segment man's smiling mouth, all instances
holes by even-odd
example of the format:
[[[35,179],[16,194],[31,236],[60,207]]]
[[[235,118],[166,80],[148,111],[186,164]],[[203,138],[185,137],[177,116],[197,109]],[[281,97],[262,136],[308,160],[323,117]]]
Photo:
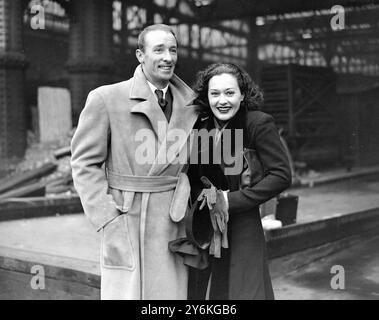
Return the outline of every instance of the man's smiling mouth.
[[[173,66],[169,65],[171,66],[159,66],[159,68],[167,71],[171,70]]]

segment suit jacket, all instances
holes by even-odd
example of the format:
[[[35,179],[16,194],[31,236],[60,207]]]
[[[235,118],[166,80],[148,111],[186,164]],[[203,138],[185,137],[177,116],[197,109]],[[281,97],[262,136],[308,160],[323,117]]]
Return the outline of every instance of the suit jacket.
[[[267,264],[265,240],[260,218],[259,205],[274,197],[291,185],[291,173],[288,160],[274,123],[273,117],[260,111],[249,111],[246,116],[244,129],[244,150],[236,150],[236,161],[243,161],[244,165],[239,173],[231,175],[224,174],[224,164],[196,165],[190,165],[189,173],[193,196],[199,193],[202,187],[199,180],[202,175],[207,176],[217,188],[225,190],[229,189],[228,197],[230,218],[228,228],[229,249],[222,249],[221,259],[213,258],[210,269],[203,271],[191,270],[190,279],[189,295],[191,299],[200,299],[204,298],[210,272],[212,272],[212,278],[210,292],[210,299],[273,299],[273,292]],[[199,122],[198,126],[211,130],[214,126],[213,119],[209,119],[203,123]]]
[[[179,256],[175,255],[168,250],[168,242],[181,236],[184,232],[183,218],[186,209],[189,190],[188,180],[183,172],[183,161],[177,161],[186,149],[191,130],[197,118],[194,106],[188,103],[193,99],[193,92],[184,82],[174,75],[169,85],[173,98],[172,115],[169,123],[147,83],[141,67],[137,66],[133,78],[122,82],[97,88],[89,94],[72,141],[72,157],[71,161],[74,183],[82,202],[85,213],[96,229],[102,231],[101,260],[101,299],[187,299],[187,270]],[[182,135],[176,134],[178,129]]]

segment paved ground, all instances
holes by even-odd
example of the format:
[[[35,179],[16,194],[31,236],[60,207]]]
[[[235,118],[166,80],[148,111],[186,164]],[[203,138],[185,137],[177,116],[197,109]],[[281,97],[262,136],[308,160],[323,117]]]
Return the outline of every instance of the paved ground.
[[[325,218],[379,207],[379,178],[377,174],[370,177],[345,179],[347,180],[311,187],[296,188],[289,190],[289,193],[295,194],[299,196],[299,200],[297,216],[297,222],[304,222],[316,220]]]
[[[273,279],[275,298],[279,300],[379,300],[379,236],[369,241],[366,241],[347,249],[319,260],[279,278]],[[344,280],[344,289],[333,289],[332,285],[337,284],[342,285]],[[331,272],[333,266],[341,266],[339,270]]]
[[[41,252],[45,254],[73,258],[80,260],[98,261],[100,249],[100,233],[95,232],[91,225],[83,214],[73,214],[68,215],[8,221],[0,223],[0,247],[14,248],[21,250],[27,250],[36,253]]]

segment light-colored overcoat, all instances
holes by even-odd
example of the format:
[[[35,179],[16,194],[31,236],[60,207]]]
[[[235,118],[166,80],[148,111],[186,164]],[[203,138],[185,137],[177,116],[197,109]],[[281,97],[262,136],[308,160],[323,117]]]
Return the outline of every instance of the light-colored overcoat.
[[[190,134],[197,117],[194,106],[190,103],[193,98],[193,92],[184,82],[174,75],[169,85],[173,98],[172,114],[169,124],[144,76],[141,66],[137,66],[133,78],[119,83],[100,87],[90,92],[78,122],[78,126],[71,143],[72,155],[71,161],[74,183],[80,197],[85,213],[97,230],[102,233],[101,256],[101,299],[187,299],[188,271],[181,257],[169,251],[168,246],[169,241],[185,236],[184,223],[183,218],[187,209],[189,192],[188,178],[183,172],[184,162],[190,142]]]

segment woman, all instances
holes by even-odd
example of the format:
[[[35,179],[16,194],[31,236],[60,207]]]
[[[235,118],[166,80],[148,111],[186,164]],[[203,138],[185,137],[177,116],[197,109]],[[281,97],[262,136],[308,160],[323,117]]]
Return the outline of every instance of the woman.
[[[190,299],[274,299],[268,267],[265,240],[260,218],[259,205],[276,196],[291,185],[291,174],[288,161],[272,116],[257,110],[263,94],[252,81],[248,74],[236,65],[224,63],[217,63],[209,66],[198,74],[194,89],[197,96],[195,103],[199,105],[200,116],[195,128],[217,132],[214,142],[222,147],[218,149],[211,145],[205,146],[211,150],[209,163],[190,164],[188,174],[190,179],[193,197],[197,197],[204,187],[200,179],[204,176],[218,189],[222,189],[228,208],[229,218],[227,231],[228,247],[221,249],[221,258],[210,256],[210,265],[204,272],[191,268],[189,295]],[[221,162],[217,158],[213,150],[221,150]],[[227,163],[225,160],[226,152],[230,153]],[[204,151],[204,146],[200,145],[200,153]],[[231,165],[230,158],[236,159]],[[243,132],[242,139],[238,132]],[[225,139],[228,135],[232,139]]]

